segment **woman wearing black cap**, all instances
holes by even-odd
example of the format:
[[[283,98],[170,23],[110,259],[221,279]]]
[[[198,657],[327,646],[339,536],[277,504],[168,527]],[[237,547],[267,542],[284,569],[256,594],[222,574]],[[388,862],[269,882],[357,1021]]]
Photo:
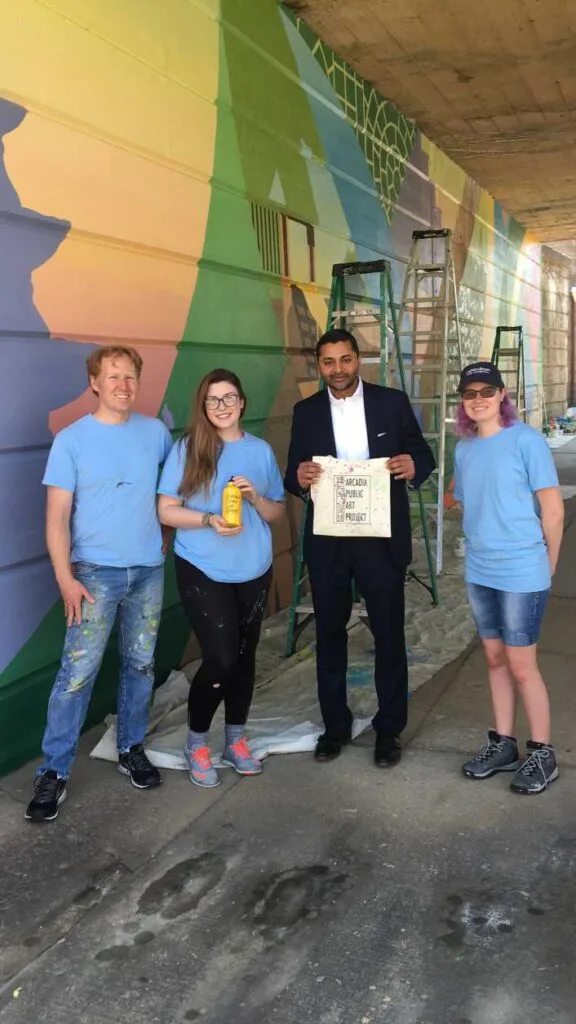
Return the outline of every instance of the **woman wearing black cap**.
[[[462,401],[458,411],[454,498],[463,505],[466,548],[465,574],[469,600],[486,656],[495,724],[481,750],[462,766],[466,777],[485,780],[502,771],[514,773],[510,789],[521,794],[538,794],[559,776],[555,753],[550,743],[550,716],[548,694],[537,664],[537,641],[561,544],[564,510],[555,467],[546,441],[537,431],[518,420],[517,411],[509,399],[499,370],[490,362],[476,362],[462,370],[459,389]],[[531,730],[526,759],[521,759],[515,734],[516,694],[520,695]]]

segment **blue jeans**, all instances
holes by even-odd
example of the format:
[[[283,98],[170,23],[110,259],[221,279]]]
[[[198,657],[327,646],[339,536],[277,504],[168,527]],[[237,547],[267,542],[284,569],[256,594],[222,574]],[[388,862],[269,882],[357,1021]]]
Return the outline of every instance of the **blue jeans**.
[[[132,746],[143,742],[147,729],[149,705],[154,683],[154,653],[162,609],[164,569],[163,565],[152,567],[140,566],[125,568],[114,568],[79,562],[72,567],[76,577],[95,599],[94,604],[82,601],[82,622],[67,628],[60,668],[49,699],[47,722],[42,744],[44,760],[36,775],[55,770],[60,778],[68,778],[75,756],[80,733],[86,717],[94,684],[115,622],[118,616],[120,671],[117,706],[118,719],[117,738],[119,752],[125,752]]]
[[[467,586],[468,598],[479,635],[483,639],[500,639],[507,646],[521,647],[533,645],[538,641],[540,630],[550,591],[549,589],[536,592],[516,593],[497,590],[492,588],[468,582]]]

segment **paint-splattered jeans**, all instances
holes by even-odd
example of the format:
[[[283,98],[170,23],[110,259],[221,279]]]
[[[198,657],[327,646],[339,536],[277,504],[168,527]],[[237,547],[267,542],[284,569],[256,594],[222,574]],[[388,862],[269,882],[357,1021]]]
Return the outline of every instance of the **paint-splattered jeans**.
[[[80,733],[86,717],[92,691],[112,629],[117,617],[120,660],[120,671],[117,706],[118,720],[117,730],[118,748],[121,753],[145,739],[149,705],[154,683],[154,653],[162,608],[164,565],[149,567],[112,568],[80,562],[74,565],[74,573],[94,598],[94,604],[82,601],[82,623],[70,626],[66,633],[61,664],[49,701],[47,723],[42,744],[44,761],[37,771],[38,775],[50,770],[56,771],[59,777],[68,778],[75,756]]]

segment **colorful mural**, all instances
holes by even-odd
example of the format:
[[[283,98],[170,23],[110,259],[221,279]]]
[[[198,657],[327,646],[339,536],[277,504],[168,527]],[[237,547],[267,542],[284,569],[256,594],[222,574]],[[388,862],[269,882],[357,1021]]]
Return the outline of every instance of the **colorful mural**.
[[[0,13],[0,344],[3,355],[0,382],[0,461],[3,534],[0,546],[0,773],[36,753],[63,634],[63,620],[43,538],[44,496],[40,478],[54,432],[93,407],[83,368],[90,346],[115,340],[137,345],[145,361],[140,410],[163,418],[176,434],[184,424],[194,386],[208,368],[225,364],[243,375],[250,401],[248,429],[265,435],[284,459],[292,404],[317,386],[310,348],[324,324],[332,263],[348,259],[391,258],[399,292],[413,228],[433,225],[453,228],[466,354],[489,354],[497,323],[522,323],[529,347],[529,382],[537,383],[540,364],[540,251],[506,213],[392,106],[275,0],[141,0],[136,19],[131,3],[88,4],[83,0],[20,1]],[[160,677],[180,661],[187,639],[169,565],[165,615],[158,653]],[[276,538],[276,605],[285,603],[290,587],[292,534],[287,524]],[[112,706],[114,653],[112,648],[97,688],[92,721]]]

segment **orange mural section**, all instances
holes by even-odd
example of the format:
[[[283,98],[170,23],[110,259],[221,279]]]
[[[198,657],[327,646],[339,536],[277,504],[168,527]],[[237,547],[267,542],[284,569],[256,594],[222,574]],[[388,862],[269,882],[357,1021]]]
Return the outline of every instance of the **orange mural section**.
[[[74,0],[41,5],[31,0],[22,0],[4,14],[0,52],[3,94],[27,107],[28,114],[18,129],[5,137],[5,166],[24,208],[67,221],[71,227],[54,256],[32,271],[34,303],[53,337],[91,343],[124,342],[140,348],[144,359],[143,386],[139,403],[141,411],[152,414],[159,412],[186,322],[197,279],[209,210],[216,127],[219,34],[214,3],[172,2],[166,5],[101,3],[90,5]],[[93,408],[89,391],[49,415],[52,433]],[[201,34],[202,48],[194,45]]]

